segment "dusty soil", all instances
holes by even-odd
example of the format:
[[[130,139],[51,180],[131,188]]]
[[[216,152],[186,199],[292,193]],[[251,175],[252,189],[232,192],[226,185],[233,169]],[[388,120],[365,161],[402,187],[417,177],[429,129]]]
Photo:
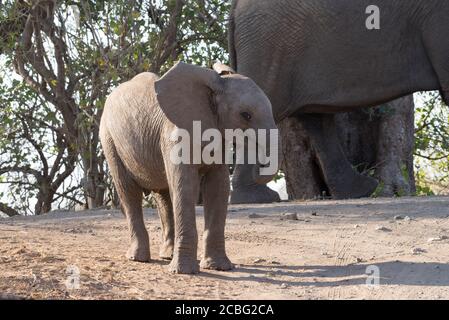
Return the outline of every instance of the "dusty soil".
[[[449,299],[449,196],[431,198],[369,199],[350,201],[328,201],[239,206],[231,206],[226,231],[228,255],[237,267],[231,272],[204,271],[194,276],[169,274],[166,270],[167,263],[157,256],[161,233],[157,215],[153,209],[146,212],[146,222],[151,236],[152,263],[131,263],[123,257],[127,247],[127,228],[125,220],[119,211],[56,212],[42,217],[21,217],[0,220],[0,298],[63,299],[391,299]],[[79,270],[79,289],[65,286],[67,279],[77,278],[75,270]],[[373,270],[379,270],[379,286],[368,286],[376,281],[367,276]],[[280,219],[284,213],[296,213],[298,220]],[[198,230],[202,230],[203,222],[202,211],[199,207]]]

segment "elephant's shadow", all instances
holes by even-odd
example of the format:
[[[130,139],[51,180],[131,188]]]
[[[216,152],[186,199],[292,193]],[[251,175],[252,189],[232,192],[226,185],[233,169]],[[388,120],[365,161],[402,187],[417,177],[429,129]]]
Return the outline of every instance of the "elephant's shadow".
[[[280,285],[285,284],[292,287],[299,286],[331,287],[338,286],[364,285],[373,283],[373,278],[372,265],[378,272],[379,285],[436,286],[449,286],[449,264],[439,263],[420,263],[393,261],[380,263],[351,265],[347,266],[308,266],[254,265],[238,265],[231,273],[238,274],[238,276],[233,276],[226,272],[222,273],[217,273],[201,272],[200,276],[222,280],[237,281],[250,281]]]

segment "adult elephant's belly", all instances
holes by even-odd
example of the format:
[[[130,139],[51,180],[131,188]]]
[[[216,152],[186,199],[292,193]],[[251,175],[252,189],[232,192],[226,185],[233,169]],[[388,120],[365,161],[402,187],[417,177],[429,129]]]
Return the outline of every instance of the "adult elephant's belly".
[[[360,58],[358,64],[363,65],[363,69],[353,69],[339,65],[329,57],[329,63],[320,65],[314,68],[314,72],[303,73],[299,70],[309,69],[304,65],[313,63],[297,62],[298,71],[292,78],[293,83],[289,86],[294,88],[290,93],[289,104],[278,102],[277,92],[269,90],[269,97],[273,96],[273,104],[274,112],[287,116],[296,113],[329,113],[348,112],[363,107],[370,107],[377,106],[403,96],[419,91],[436,90],[440,89],[439,79],[430,63],[417,63],[412,66],[405,62],[399,62],[398,58],[395,63],[372,64],[371,60]],[[411,61],[410,57],[404,61]],[[285,106],[289,113],[284,111]]]

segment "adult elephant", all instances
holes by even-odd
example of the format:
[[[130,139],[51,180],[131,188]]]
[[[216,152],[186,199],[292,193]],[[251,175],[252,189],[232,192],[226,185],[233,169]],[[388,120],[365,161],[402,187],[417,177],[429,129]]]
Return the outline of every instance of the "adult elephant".
[[[381,104],[417,91],[441,90],[445,102],[449,104],[449,0],[411,0],[405,1],[377,0],[376,5],[380,11],[380,29],[368,28],[367,22],[370,18],[366,11],[372,3],[367,0],[277,0],[233,0],[229,34],[231,64],[238,72],[252,78],[266,93],[272,102],[274,115],[277,123],[287,117],[297,117],[308,135],[315,149],[328,189],[334,198],[347,198],[368,196],[376,189],[377,181],[356,172],[346,158],[339,143],[334,117],[335,113],[352,111]],[[250,178],[251,164],[236,167],[234,175],[231,203],[256,202],[270,202],[276,199],[276,194],[265,186],[255,184]]]

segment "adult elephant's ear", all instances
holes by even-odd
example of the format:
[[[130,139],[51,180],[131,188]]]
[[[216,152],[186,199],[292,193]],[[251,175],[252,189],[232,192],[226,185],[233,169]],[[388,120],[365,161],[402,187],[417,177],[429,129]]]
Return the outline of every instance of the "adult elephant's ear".
[[[223,79],[213,70],[180,62],[173,66],[165,75],[155,82],[155,90],[157,95],[157,99],[161,108],[169,120],[179,128],[185,129],[191,132],[194,121],[201,121],[203,129],[213,126],[215,117],[212,102],[212,95],[220,93],[224,90]]]

